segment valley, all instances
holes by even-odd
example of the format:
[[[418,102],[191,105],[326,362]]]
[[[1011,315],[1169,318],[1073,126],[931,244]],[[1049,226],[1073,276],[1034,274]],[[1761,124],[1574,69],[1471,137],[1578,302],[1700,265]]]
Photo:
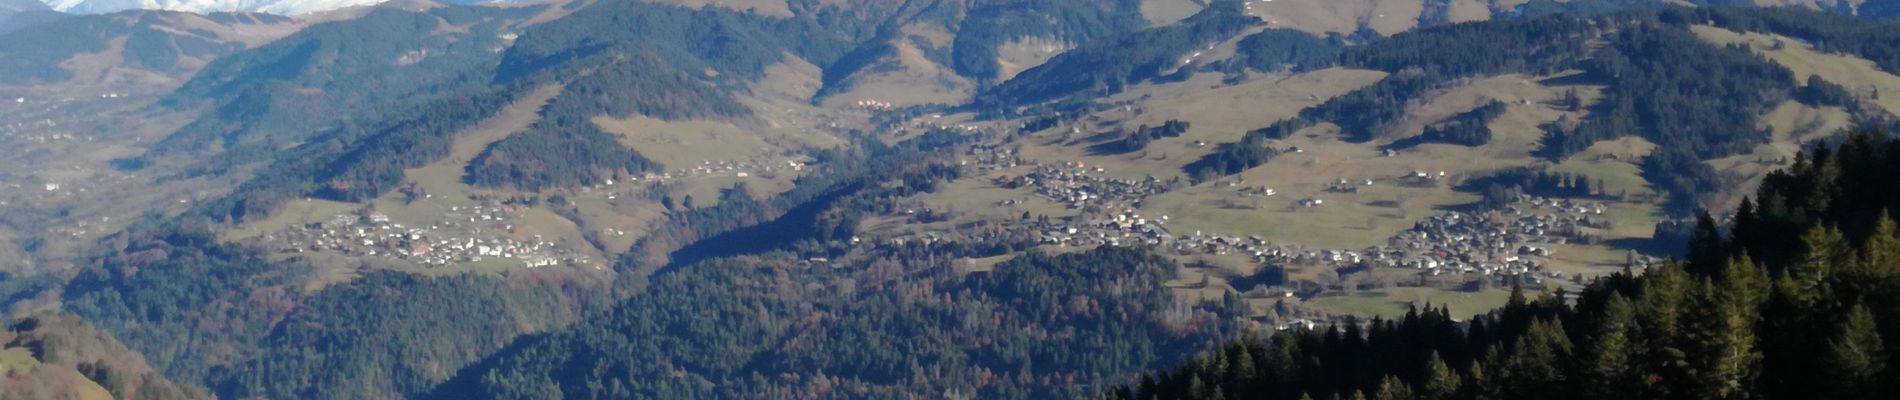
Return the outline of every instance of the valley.
[[[1037,2],[954,0],[582,0],[500,4],[287,2],[229,14],[134,10],[54,18],[0,31],[0,168],[0,295],[12,325],[0,339],[0,383],[74,382],[70,391],[0,391],[0,398],[314,398],[1092,398],[1161,370],[1193,366],[1228,342],[1408,321],[1490,321],[1549,306],[1545,316],[1596,313],[1607,285],[1682,271],[1705,278],[1744,253],[1773,268],[1789,268],[1794,251],[1754,254],[1819,221],[1880,221],[1872,215],[1838,215],[1813,204],[1884,197],[1874,188],[1801,193],[1795,179],[1828,179],[1815,150],[1846,143],[1876,165],[1872,133],[1900,116],[1896,28],[1871,1],[1758,2],[1771,8],[1650,0],[1052,0]],[[1854,242],[1879,235],[1859,222],[1842,224]],[[45,351],[44,343],[82,343],[78,357]],[[1760,216],[1793,225],[1779,231],[1747,225]],[[1449,362],[1467,372],[1478,359],[1474,348]],[[1515,319],[1502,335],[1524,335],[1531,326]]]

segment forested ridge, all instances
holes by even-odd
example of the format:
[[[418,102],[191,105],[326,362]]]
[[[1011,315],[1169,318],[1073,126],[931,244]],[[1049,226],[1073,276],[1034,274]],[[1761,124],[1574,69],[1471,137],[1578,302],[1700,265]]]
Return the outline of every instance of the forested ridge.
[[[1705,216],[1695,230],[1686,261],[1597,279],[1578,293],[1551,293],[1534,300],[1517,291],[1505,308],[1466,320],[1429,306],[1392,320],[1375,320],[1309,331],[1285,331],[1232,343],[1177,370],[1155,374],[1108,393],[1107,398],[1146,399],[1284,398],[1453,399],[1722,398],[1809,398],[1882,399],[1900,392],[1900,354],[1891,347],[1900,339],[1900,225],[1891,216],[1900,209],[1900,195],[1888,183],[1900,178],[1900,143],[1879,132],[1853,136],[1835,148],[1817,148],[1785,171],[1775,173],[1726,225]]]
[[[273,161],[286,146],[330,140],[331,131],[391,120],[429,118],[425,115],[401,113],[433,101],[470,96],[483,89],[480,84],[499,59],[492,49],[506,44],[500,37],[540,10],[540,6],[508,9],[450,7],[416,12],[381,7],[359,18],[315,25],[267,45],[214,60],[163,102],[175,109],[206,109],[202,116],[155,144],[150,152],[122,165],[136,167],[180,158],[195,161],[203,154],[221,155],[192,166],[200,174],[224,173],[245,164]]]
[[[1607,86],[1603,97],[1576,122],[1548,125],[1538,154],[1559,161],[1603,140],[1637,135],[1661,148],[1642,160],[1644,176],[1669,196],[1671,209],[1680,215],[1692,211],[1724,182],[1702,161],[1743,153],[1767,141],[1770,133],[1759,129],[1759,116],[1786,99],[1863,111],[1855,95],[1833,84],[1798,86],[1799,78],[1825,83],[1811,77],[1796,77],[1787,69],[1747,49],[1710,44],[1689,31],[1691,25],[1707,23],[1730,29],[1781,34],[1815,43],[1819,49],[1867,58],[1890,70],[1896,41],[1881,40],[1900,24],[1859,20],[1845,16],[1809,11],[1718,7],[1716,8],[1609,9],[1588,12],[1526,13],[1524,17],[1420,29],[1363,45],[1347,47],[1335,59],[1335,65],[1386,71],[1388,78],[1302,111],[1299,115],[1247,133],[1241,142],[1227,144],[1185,168],[1191,176],[1205,180],[1264,164],[1272,153],[1262,149],[1268,142],[1323,123],[1333,123],[1348,141],[1372,141],[1400,133],[1389,131],[1414,103],[1467,79],[1509,74],[1523,74]],[[1458,143],[1484,143],[1476,124],[1453,122],[1430,127],[1424,135],[1400,140]]]
[[[65,288],[61,298],[66,311],[99,325],[176,381],[204,385],[223,398],[255,396],[346,399],[353,398],[411,396],[430,389],[463,366],[501,348],[518,335],[564,326],[588,310],[603,308],[609,292],[606,283],[556,274],[526,272],[501,276],[469,275],[431,278],[390,271],[377,272],[312,293],[304,289],[313,268],[302,260],[272,260],[258,248],[218,242],[204,227],[167,223],[141,225],[112,237]]]
[[[1164,73],[1172,73],[1179,79],[1193,73],[1193,66],[1182,63],[1182,58],[1203,48],[1228,39],[1259,23],[1257,18],[1245,15],[1240,0],[1214,2],[1197,14],[1177,24],[1139,31],[1087,44],[1057,56],[1041,65],[1023,72],[979,96],[975,101],[983,107],[1009,107],[1043,102],[1073,96],[1092,98],[1115,94],[1130,85],[1162,78]]]
[[[954,26],[958,34],[950,49],[951,67],[959,74],[985,83],[995,81],[1000,73],[998,62],[998,48],[1010,41],[1026,37],[1046,38],[1081,44],[1096,42],[1146,26],[1136,0],[1093,1],[1089,0],[996,0],[968,2],[968,6],[960,10],[945,9],[925,15],[926,20]],[[954,20],[960,13],[962,18]]]
[[[53,83],[75,78],[74,72],[61,66],[75,56],[106,51],[119,41],[126,65],[164,74],[177,74],[188,71],[180,65],[183,59],[196,58],[209,59],[241,50],[245,46],[192,24],[198,21],[225,23],[232,26],[244,24],[275,24],[288,22],[288,18],[263,14],[233,14],[205,17],[166,11],[137,11],[114,16],[82,16],[49,24],[35,24],[0,35],[0,69],[8,72],[0,75],[0,84],[16,85]]]
[[[864,257],[818,263],[802,262],[783,253],[725,258],[697,264],[657,277],[650,287],[609,313],[557,334],[536,338],[442,386],[436,398],[882,398],[920,396],[991,398],[1072,398],[1100,391],[1104,384],[1145,366],[1178,363],[1183,350],[1199,347],[1232,330],[1231,309],[1181,304],[1159,283],[1168,279],[1173,263],[1136,251],[1108,248],[1061,256],[1027,253],[988,272],[956,273],[951,262],[959,257],[982,256],[951,247],[912,246],[875,252]]]

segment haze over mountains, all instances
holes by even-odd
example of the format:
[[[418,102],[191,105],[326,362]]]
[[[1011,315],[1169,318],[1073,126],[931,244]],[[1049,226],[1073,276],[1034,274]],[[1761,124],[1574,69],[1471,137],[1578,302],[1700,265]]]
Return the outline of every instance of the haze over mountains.
[[[583,0],[501,5],[427,2],[63,2],[53,10],[1,1],[0,64],[0,210],[0,398],[1082,398],[1347,397],[1392,388],[1379,398],[1525,398],[1608,389],[1784,398],[1818,388],[1852,399],[1900,370],[1876,339],[1900,339],[1900,290],[1887,290],[1880,212],[1900,199],[1880,189],[1896,170],[1882,138],[1846,132],[1892,126],[1900,96],[1900,26],[1882,1],[1442,0]],[[1830,232],[1801,234],[1827,224],[1857,253],[1807,256]],[[1516,371],[1576,371],[1590,353],[1590,382]],[[1820,145],[1843,142],[1849,156],[1816,155]],[[1734,286],[1782,297],[1721,297]],[[1759,371],[1825,371],[1766,380]],[[1244,341],[1282,332],[1272,347]],[[1789,335],[1743,336],[1792,325]],[[1641,344],[1602,350],[1619,337]]]
[[[204,13],[217,12],[256,12],[286,15],[297,15],[360,6],[375,5],[388,0],[47,0],[45,4],[52,9],[63,12],[79,14],[100,14],[128,10],[159,10]]]

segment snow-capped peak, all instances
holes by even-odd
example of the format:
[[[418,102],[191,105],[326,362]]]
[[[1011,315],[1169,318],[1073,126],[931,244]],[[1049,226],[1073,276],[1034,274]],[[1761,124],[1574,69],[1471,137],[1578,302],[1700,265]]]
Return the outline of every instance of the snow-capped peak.
[[[286,15],[295,15],[353,7],[379,4],[389,0],[42,0],[51,8],[63,12],[85,14],[95,14],[137,9],[167,10],[199,13],[220,12],[256,12]]]

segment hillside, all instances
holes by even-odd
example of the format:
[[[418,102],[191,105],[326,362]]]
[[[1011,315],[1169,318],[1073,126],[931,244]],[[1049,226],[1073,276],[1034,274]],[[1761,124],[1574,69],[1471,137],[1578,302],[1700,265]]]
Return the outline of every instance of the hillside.
[[[347,8],[377,5],[388,0],[317,0],[197,1],[162,0],[131,1],[123,0],[44,0],[47,6],[62,12],[77,14],[104,14],[132,10],[158,10],[204,14],[226,12],[259,13],[288,16],[304,15]]]
[[[1889,195],[1863,191],[1794,210],[1744,203],[1727,237],[1710,217],[1703,215],[1686,261],[1593,281],[1570,301],[1563,292],[1533,300],[1516,291],[1504,308],[1465,320],[1440,308],[1419,307],[1399,318],[1278,332],[1271,337],[1234,342],[1175,371],[1149,375],[1108,394],[1109,398],[1159,398],[1166,399],[1343,397],[1389,399],[1730,397],[1803,398],[1818,395],[1845,398],[1879,398],[1892,391],[1893,355],[1885,346],[1896,333],[1881,326],[1896,317],[1891,306],[1900,284],[1890,258],[1899,250],[1896,222],[1885,215],[1893,203]],[[1858,134],[1839,147],[1817,149],[1808,161],[1774,174],[1755,196],[1767,203],[1813,199],[1811,186],[1824,192],[1895,178],[1864,152],[1896,145],[1889,140]]]
[[[209,399],[209,395],[199,388],[174,384],[145,362],[141,356],[118,342],[110,335],[73,316],[56,314],[37,314],[10,323],[6,331],[0,333],[0,369],[5,385],[0,386],[0,397],[25,399],[103,399],[126,398],[157,399]]]
[[[1566,393],[1600,393],[1568,365],[1544,366],[1529,358],[1583,359],[1613,293],[1645,307],[1702,311],[1640,316],[1629,333],[1688,326],[1615,364],[1657,393],[1745,393],[1780,398],[1836,386],[1845,398],[1888,371],[1866,363],[1852,383],[1802,375],[1771,381],[1763,372],[1888,353],[1780,344],[1775,328],[1846,341],[1835,329],[1870,308],[1875,327],[1887,320],[1875,262],[1816,273],[1794,234],[1831,221],[1858,250],[1874,244],[1885,147],[1842,132],[1890,125],[1900,73],[1895,24],[1866,15],[1870,2],[1800,2],[1784,8],[1690,7],[1734,3],[1633,0],[1425,1],[606,0],[514,5],[390,4],[301,17],[138,11],[71,17],[4,35],[0,59],[25,68],[1,89],[0,184],[0,300],[12,320],[59,313],[93,342],[124,344],[105,355],[154,386],[224,398],[1071,398],[1107,395],[1236,396],[1271,386],[1279,398],[1427,389],[1430,349],[1461,379],[1433,388],[1514,399],[1548,383]],[[135,386],[76,364],[32,376],[96,395]],[[1784,284],[1725,279],[1723,260],[1744,251]],[[1760,350],[1754,365],[1715,373],[1685,366]],[[1760,332],[1757,350],[1703,347],[1719,333]],[[1195,356],[1247,352],[1253,373]],[[64,365],[31,351],[9,350],[8,365]],[[1283,330],[1307,351],[1247,343]],[[1764,296],[1712,307],[1735,284]],[[1523,336],[1566,350],[1551,355],[1518,351]],[[1142,372],[1186,369],[1141,388]],[[1840,153],[1815,153],[1817,143],[1854,142]],[[1517,376],[1535,366],[1562,378]],[[1294,332],[1339,325],[1339,334]]]
[[[7,33],[58,15],[58,13],[53,11],[40,2],[33,0],[5,0],[0,2],[0,34]]]
[[[284,17],[258,14],[230,14],[202,15],[182,13],[140,11],[109,15],[74,17],[32,25],[0,36],[0,64],[10,71],[0,81],[4,85],[69,85],[128,86],[137,88],[174,86],[213,59],[287,35],[302,26]]]

